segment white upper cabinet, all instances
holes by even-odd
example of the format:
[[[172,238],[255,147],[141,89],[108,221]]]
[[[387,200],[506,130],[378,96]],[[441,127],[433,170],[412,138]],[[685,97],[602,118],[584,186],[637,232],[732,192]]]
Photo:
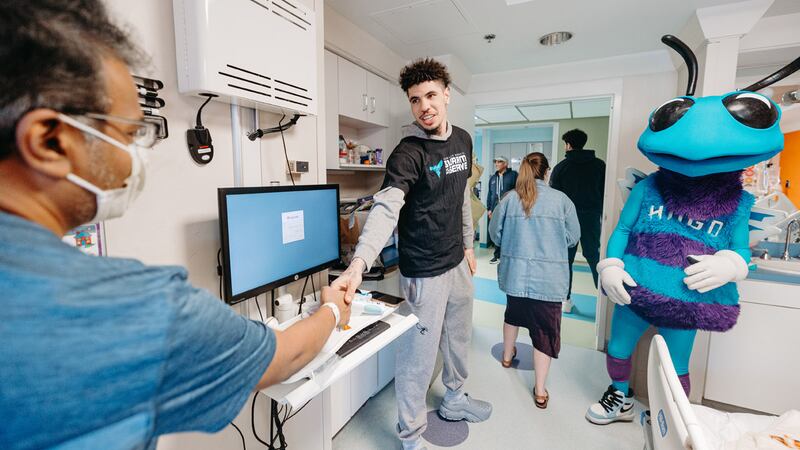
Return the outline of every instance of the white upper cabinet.
[[[368,115],[366,121],[383,126],[389,126],[391,114],[390,95],[390,90],[392,87],[388,81],[370,72],[367,72]]]
[[[339,107],[338,114],[344,116],[378,126],[388,127],[390,122],[390,103],[389,99],[391,84],[384,79],[368,71],[345,59],[338,57],[338,93]]]
[[[367,92],[367,71],[351,62],[339,57],[338,62],[339,115],[341,115],[360,120],[366,121],[368,116],[369,102],[369,96]]]

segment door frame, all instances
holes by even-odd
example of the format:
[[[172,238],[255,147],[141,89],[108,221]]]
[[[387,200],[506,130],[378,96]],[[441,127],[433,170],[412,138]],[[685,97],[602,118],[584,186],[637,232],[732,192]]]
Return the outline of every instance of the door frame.
[[[608,240],[616,223],[616,181],[618,177],[617,162],[619,158],[619,143],[622,119],[623,78],[610,78],[609,79],[516,89],[476,93],[471,95],[476,109],[483,107],[509,106],[524,103],[555,103],[570,100],[577,100],[607,98],[611,98],[611,109],[609,115],[609,128],[606,164],[606,176],[604,190],[605,200],[603,208],[600,254],[605,255]],[[604,352],[610,333],[610,307],[605,295],[598,289],[598,300],[596,306],[595,335],[595,348]],[[483,163],[486,164],[487,152],[485,151],[488,139],[484,133],[483,142]],[[482,230],[487,226],[485,216],[481,220]]]
[[[551,149],[551,154],[547,156],[553,162],[557,154],[557,148],[559,136],[559,122],[537,122],[535,123],[505,124],[497,125],[475,125],[476,129],[487,130],[517,129],[532,128],[542,128],[551,127],[552,131],[552,135],[551,140],[552,144]],[[490,145],[492,159],[494,156],[494,150],[493,146],[495,143],[489,140],[488,144]],[[516,141],[512,142],[502,142],[505,143],[522,143],[541,142],[539,141]],[[486,136],[485,131],[481,136]],[[494,171],[490,171],[490,175],[495,172]],[[487,147],[482,147],[482,151]],[[484,140],[484,145],[487,143]],[[491,159],[489,162],[493,162]]]

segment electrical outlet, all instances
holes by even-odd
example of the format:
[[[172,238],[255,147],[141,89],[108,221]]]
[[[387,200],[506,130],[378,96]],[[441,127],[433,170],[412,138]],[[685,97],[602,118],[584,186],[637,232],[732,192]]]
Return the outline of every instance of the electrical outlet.
[[[309,161],[298,161],[290,160],[288,164],[289,168],[288,170],[292,173],[298,173],[300,174],[309,172]]]

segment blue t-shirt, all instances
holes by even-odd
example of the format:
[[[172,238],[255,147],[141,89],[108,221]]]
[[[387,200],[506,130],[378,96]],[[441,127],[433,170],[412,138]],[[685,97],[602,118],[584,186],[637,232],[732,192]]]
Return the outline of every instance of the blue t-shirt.
[[[154,449],[158,435],[183,431],[217,431],[234,419],[271,361],[275,350],[274,333],[262,324],[240,317],[213,295],[188,283],[186,269],[172,266],[146,266],[136,260],[88,256],[61,241],[59,237],[37,224],[0,212],[0,449],[51,448]]]

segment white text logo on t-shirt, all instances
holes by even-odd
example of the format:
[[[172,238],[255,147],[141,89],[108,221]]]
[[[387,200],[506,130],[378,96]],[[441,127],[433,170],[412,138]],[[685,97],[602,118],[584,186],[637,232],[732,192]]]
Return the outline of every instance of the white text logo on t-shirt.
[[[468,169],[468,160],[465,153],[459,153],[440,160],[436,165],[429,166],[429,170],[440,178],[442,175],[442,169],[444,169],[444,175],[452,174],[469,170]]]

